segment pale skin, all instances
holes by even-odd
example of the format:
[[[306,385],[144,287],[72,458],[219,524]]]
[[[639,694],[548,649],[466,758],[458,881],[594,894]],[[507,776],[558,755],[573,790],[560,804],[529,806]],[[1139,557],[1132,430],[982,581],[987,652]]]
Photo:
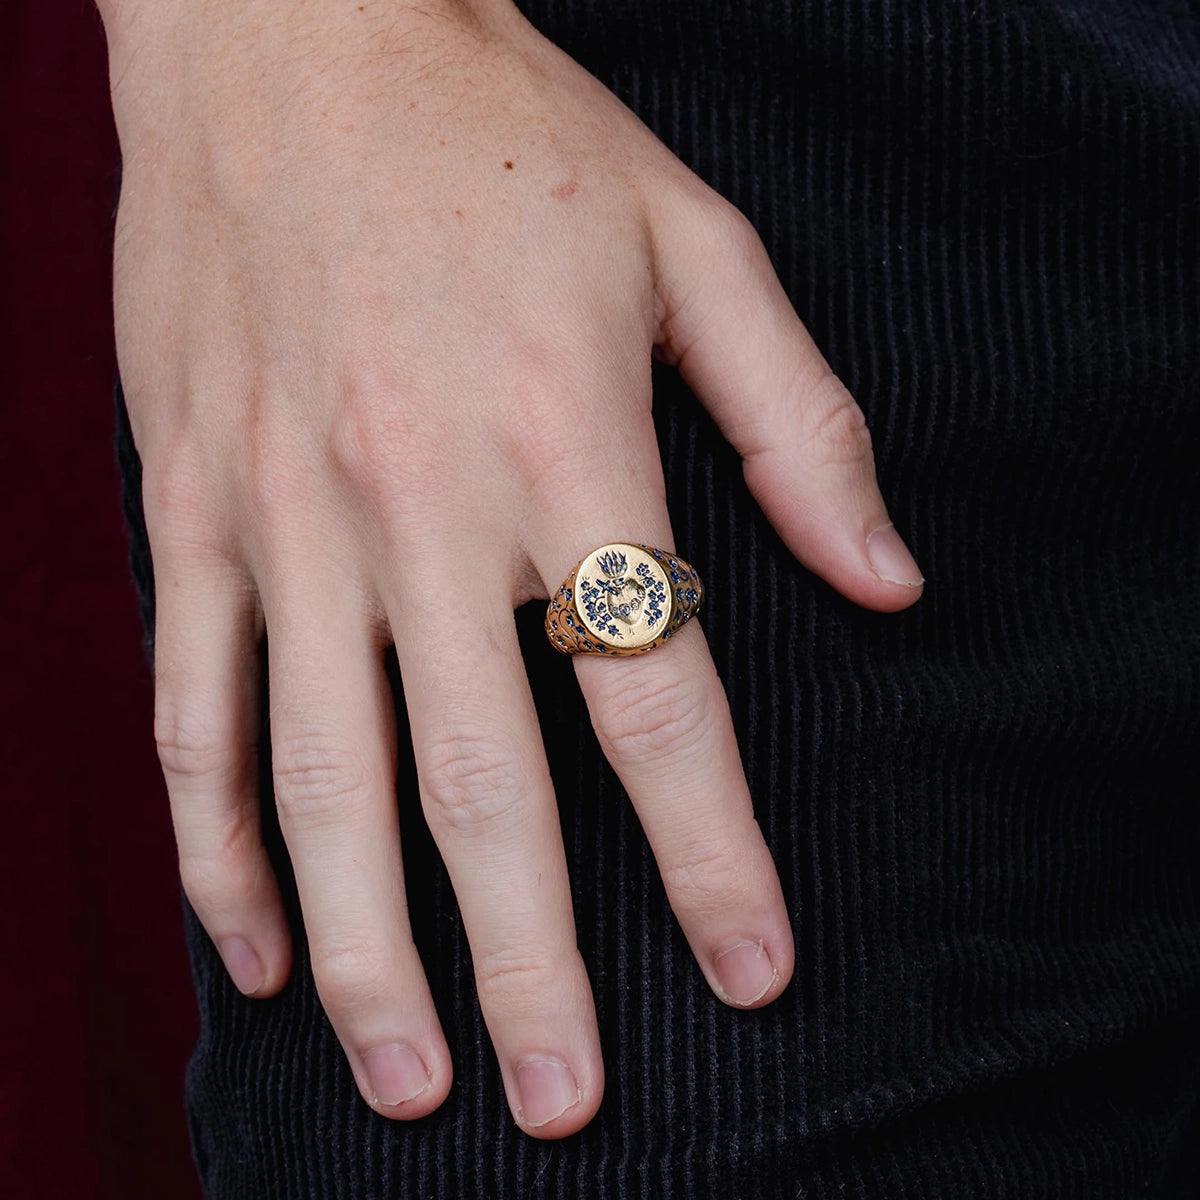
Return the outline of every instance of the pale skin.
[[[403,678],[424,813],[448,869],[473,953],[478,992],[515,1121],[533,1137],[561,1138],[593,1117],[605,1086],[592,995],[577,944],[556,804],[514,628],[513,608],[549,595],[583,553],[614,539],[664,546],[702,565],[704,548],[674,545],[651,416],[651,355],[673,362],[743,459],[747,485],[793,554],[856,604],[887,613],[916,601],[922,577],[887,518],[862,414],[804,331],[751,224],[683,165],[610,92],[530,26],[509,0],[102,0],[124,169],[115,251],[116,332],[121,372],[140,456],[157,591],[156,728],[187,894],[242,992],[266,998],[284,986],[292,961],[288,927],[258,829],[258,643],[269,632],[270,730],[276,806],[299,888],[317,990],[366,1103],[396,1120],[426,1116],[447,1098],[453,1067],[408,925],[399,825],[394,797],[396,736],[383,656],[394,640]],[[727,1004],[754,1009],[776,1000],[793,974],[792,930],[771,858],[755,820],[728,708],[697,621],[642,659],[574,659],[599,742],[629,793],[704,981]],[[469,606],[446,605],[431,637],[425,598],[454,588],[464,569],[495,584]]]

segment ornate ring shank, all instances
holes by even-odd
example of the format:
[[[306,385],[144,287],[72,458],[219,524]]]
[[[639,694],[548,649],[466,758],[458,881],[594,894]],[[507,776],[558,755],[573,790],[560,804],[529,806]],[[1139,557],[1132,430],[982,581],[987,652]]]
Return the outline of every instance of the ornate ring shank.
[[[565,655],[583,653],[623,656],[645,653],[665,642],[700,609],[704,590],[695,568],[676,555],[644,544],[609,543],[589,553],[576,566],[550,600],[545,621],[546,633],[553,646]]]

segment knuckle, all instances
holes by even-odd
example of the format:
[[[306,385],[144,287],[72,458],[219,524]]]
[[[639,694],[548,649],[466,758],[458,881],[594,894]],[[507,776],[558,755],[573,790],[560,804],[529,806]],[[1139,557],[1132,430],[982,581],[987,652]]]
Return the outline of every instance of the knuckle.
[[[863,412],[841,381],[829,373],[809,392],[814,404],[804,406],[816,415],[809,419],[807,439],[825,465],[870,465],[873,461],[872,439]]]
[[[184,508],[204,490],[204,478],[198,444],[187,429],[183,430],[160,431],[142,453],[142,492],[147,506],[162,509],[174,509],[181,500]]]
[[[578,441],[563,436],[559,422],[541,422],[536,428],[531,426],[521,440],[510,461],[516,464],[522,475],[522,481],[529,494],[540,498],[558,496],[571,479],[578,477],[580,452]]]
[[[179,860],[180,881],[186,895],[198,914],[207,915],[229,907],[229,880],[221,863],[211,856],[201,854],[181,852]]]
[[[552,383],[540,384],[526,379],[514,392],[528,401],[517,408],[502,435],[508,462],[512,463],[526,487],[533,490],[561,487],[578,472],[580,457],[578,429],[565,427],[563,422],[552,418],[553,413],[563,411],[562,404],[568,402],[565,396],[556,396]],[[596,394],[595,386],[575,394]]]
[[[243,909],[254,903],[260,885],[259,862],[262,851],[256,822],[243,817],[234,819],[226,838],[217,845],[200,848],[180,847],[179,870],[182,887],[196,911],[202,914],[216,914]]]
[[[319,733],[292,735],[273,747],[272,770],[277,804],[282,815],[294,823],[320,825],[331,822],[341,824],[345,818],[347,805],[362,803],[368,795],[371,777],[363,757],[358,751],[333,737]]]
[[[766,249],[754,224],[738,207],[723,197],[713,196],[706,217],[708,226],[722,253],[738,264],[762,268],[765,263],[770,270]]]
[[[190,451],[161,448],[144,463],[142,481],[142,499],[147,522],[157,549],[161,549],[164,542],[202,545],[217,539],[216,518],[219,507],[214,501],[214,481]]]
[[[732,838],[727,837],[717,842],[711,842],[692,848],[690,852],[675,860],[659,865],[663,883],[674,909],[701,917],[729,911],[744,901],[746,891],[744,875],[733,848],[736,844]]]
[[[491,829],[516,811],[525,793],[525,775],[517,758],[509,747],[488,736],[472,734],[444,735],[428,747],[423,757],[422,792],[427,819],[440,829],[472,834]]]
[[[194,472],[184,468],[177,457],[161,453],[143,463],[142,492],[144,505],[148,513],[154,513],[161,520],[170,520],[180,513],[186,514],[195,509],[200,496],[199,482]]]
[[[400,519],[412,509],[419,511],[428,498],[441,495],[446,490],[448,470],[453,464],[447,447],[454,443],[443,407],[429,403],[420,386],[389,363],[380,361],[377,351],[373,360],[362,363],[342,381],[329,432],[328,455],[330,470],[364,503]]]
[[[636,683],[602,697],[594,716],[598,737],[606,754],[633,764],[650,761],[661,756],[685,753],[695,747],[709,723],[708,691],[695,678],[676,672],[645,670]]]
[[[313,951],[312,966],[314,982],[325,1006],[337,1012],[364,1008],[388,996],[391,957],[383,947],[364,941],[353,944],[329,944]]]
[[[334,468],[356,489],[371,492],[390,492],[402,479],[419,478],[431,472],[434,465],[424,447],[426,440],[402,385],[386,383],[379,372],[362,372],[349,377],[342,385],[331,425],[330,453]]]
[[[224,781],[232,766],[233,755],[227,741],[210,723],[182,711],[160,688],[156,695],[154,722],[154,737],[160,764],[169,783],[187,780],[205,780],[215,786]]]
[[[492,432],[500,451],[499,457],[522,488],[544,503],[574,483],[589,453],[593,461],[604,456],[604,446],[589,435],[597,422],[616,421],[627,423],[635,416],[627,395],[613,387],[612,366],[590,332],[565,325],[555,333],[511,345],[505,354],[503,370],[508,386],[501,420]],[[580,394],[597,398],[571,422],[562,421],[561,413],[574,410]],[[642,431],[630,430],[630,437]]]
[[[536,1016],[544,1012],[558,982],[559,975],[552,964],[545,959],[520,949],[507,946],[487,953],[478,958],[475,965],[476,985],[481,1006],[489,1013],[503,1013],[506,1017],[518,1019]]]

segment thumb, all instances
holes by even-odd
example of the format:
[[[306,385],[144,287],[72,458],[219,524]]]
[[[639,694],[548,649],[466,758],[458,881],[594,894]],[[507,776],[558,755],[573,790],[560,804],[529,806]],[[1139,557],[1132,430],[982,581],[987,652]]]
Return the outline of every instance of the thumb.
[[[714,191],[675,209],[655,227],[659,309],[659,355],[676,366],[742,457],[747,484],[773,526],[800,561],[852,601],[876,611],[896,611],[910,606],[919,596],[924,582],[915,561],[890,521],[876,478],[870,437],[862,411],[823,358],[794,311],[752,223]]]

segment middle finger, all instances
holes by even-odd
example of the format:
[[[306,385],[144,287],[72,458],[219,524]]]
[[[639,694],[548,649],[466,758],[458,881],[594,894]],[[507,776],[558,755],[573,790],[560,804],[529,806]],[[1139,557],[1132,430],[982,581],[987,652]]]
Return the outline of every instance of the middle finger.
[[[560,1137],[576,1131],[594,1115],[603,1091],[603,1069],[591,990],[576,942],[571,895],[555,802],[536,715],[519,650],[509,591],[501,584],[472,590],[472,603],[439,605],[435,637],[426,616],[428,596],[461,596],[464,586],[460,559],[405,552],[405,568],[386,604],[394,634],[407,707],[423,808],[450,875],[471,948],[480,1003],[496,1051],[513,1114],[526,1131],[540,1137]],[[473,560],[470,579],[507,580],[511,564]]]

